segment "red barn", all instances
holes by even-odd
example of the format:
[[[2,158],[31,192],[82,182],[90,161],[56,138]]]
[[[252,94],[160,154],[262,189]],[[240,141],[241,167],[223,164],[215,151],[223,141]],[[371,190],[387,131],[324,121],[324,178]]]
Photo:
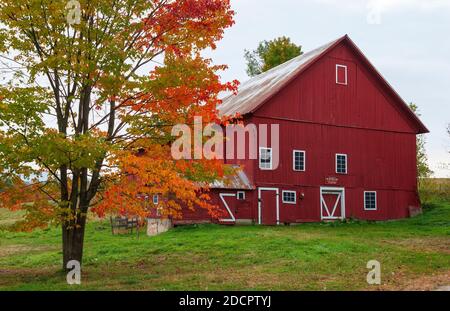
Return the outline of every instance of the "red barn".
[[[339,39],[294,59],[254,78],[241,85],[238,94],[225,98],[219,109],[222,115],[242,115],[245,125],[256,124],[279,125],[279,160],[276,168],[272,166],[274,146],[258,142],[259,154],[257,159],[238,160],[226,159],[226,164],[239,165],[243,169],[227,183],[217,183],[212,186],[213,201],[220,205],[228,216],[220,221],[229,224],[244,222],[269,225],[345,219],[384,220],[409,217],[411,210],[420,208],[417,185],[416,152],[416,135],[429,132],[425,126],[358,48],[347,35]],[[207,214],[202,211],[186,211],[183,222],[210,221]]]

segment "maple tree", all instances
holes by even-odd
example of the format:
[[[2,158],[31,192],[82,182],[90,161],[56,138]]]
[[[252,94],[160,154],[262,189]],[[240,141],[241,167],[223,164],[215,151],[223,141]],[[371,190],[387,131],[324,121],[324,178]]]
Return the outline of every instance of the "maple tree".
[[[222,121],[217,117],[218,93],[225,91],[236,91],[237,82],[221,83],[217,72],[227,67],[215,65],[200,54],[204,49],[215,48],[215,43],[222,38],[225,29],[233,25],[233,13],[229,0],[80,0],[79,22],[69,23],[67,5],[67,1],[33,0],[3,0],[0,4],[0,52],[4,81],[0,87],[0,207],[26,210],[24,220],[17,224],[17,229],[28,230],[53,224],[62,226],[63,269],[69,260],[82,260],[84,236],[87,214],[90,209],[100,216],[111,213],[145,216],[155,207],[147,197],[157,193],[163,198],[158,207],[165,216],[179,216],[181,205],[205,207],[213,216],[218,212],[208,203],[207,182],[223,176],[225,169],[220,160],[172,160],[170,147],[175,138],[170,134],[174,124],[192,124],[194,116],[201,116],[204,123]]]

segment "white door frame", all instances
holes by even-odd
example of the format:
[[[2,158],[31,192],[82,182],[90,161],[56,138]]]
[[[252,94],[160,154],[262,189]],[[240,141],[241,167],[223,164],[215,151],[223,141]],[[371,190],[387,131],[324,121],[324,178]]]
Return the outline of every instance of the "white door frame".
[[[320,206],[321,220],[339,220],[339,219],[343,220],[346,218],[345,213],[345,188],[337,187],[321,187],[320,190]],[[328,194],[334,194],[338,195],[338,197],[332,211],[330,212],[323,198],[323,194]],[[340,199],[341,205],[341,217],[334,217],[339,201]],[[329,215],[331,214],[331,216],[327,216],[324,215],[323,211],[324,203]]]
[[[236,197],[236,194],[224,193],[220,193],[219,195],[224,205],[228,212],[231,217],[230,219],[220,219],[221,222],[234,222],[236,221],[235,217],[230,208],[228,204],[225,199],[225,197]]]
[[[277,225],[281,224],[280,223],[279,203],[279,189],[277,188],[270,188],[260,187],[262,188],[258,188],[258,224],[261,225],[262,223],[262,214],[261,197],[262,191],[275,191],[276,193],[276,217]]]

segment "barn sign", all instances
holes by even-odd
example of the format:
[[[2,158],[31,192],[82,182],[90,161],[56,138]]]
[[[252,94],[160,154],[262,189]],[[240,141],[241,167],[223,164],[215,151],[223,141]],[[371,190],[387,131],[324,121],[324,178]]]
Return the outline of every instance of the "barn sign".
[[[338,178],[333,176],[334,177],[327,177],[326,180],[326,184],[329,185],[337,185],[339,181],[339,179]]]

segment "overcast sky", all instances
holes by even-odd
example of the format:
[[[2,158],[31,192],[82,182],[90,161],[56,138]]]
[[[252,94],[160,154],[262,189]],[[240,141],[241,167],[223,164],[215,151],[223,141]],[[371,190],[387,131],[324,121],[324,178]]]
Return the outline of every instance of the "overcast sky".
[[[415,102],[419,107],[422,114],[422,119],[431,132],[427,137],[427,149],[431,167],[437,177],[450,177],[450,139],[446,134],[445,128],[450,121],[450,0],[267,0],[232,0],[233,7],[236,12],[236,24],[229,30],[212,55],[216,63],[228,64],[230,69],[221,75],[226,80],[237,79],[242,82],[248,79],[245,70],[244,49],[255,49],[259,41],[272,39],[284,35],[289,36],[296,43],[302,45],[304,51],[308,51],[346,34],[350,36],[372,62],[407,102]]]

